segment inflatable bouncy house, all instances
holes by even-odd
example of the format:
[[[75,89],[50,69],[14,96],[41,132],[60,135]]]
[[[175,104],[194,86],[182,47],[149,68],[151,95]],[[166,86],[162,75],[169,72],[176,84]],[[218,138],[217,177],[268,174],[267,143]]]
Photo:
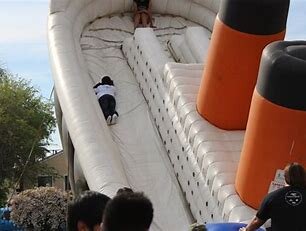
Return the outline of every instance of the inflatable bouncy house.
[[[69,168],[69,179],[75,195],[87,188],[104,193],[112,198],[120,187],[129,187],[137,191],[143,191],[152,201],[154,208],[154,219],[150,231],[188,230],[193,222],[208,224],[208,230],[234,230],[238,223],[248,223],[254,216],[262,199],[281,177],[279,173],[288,162],[296,161],[306,166],[306,41],[284,41],[289,4],[289,0],[152,0],[153,27],[133,29],[133,0],[51,0],[48,22],[49,49],[55,87],[56,114],[63,146]],[[119,115],[116,124],[108,125],[104,117],[93,88],[105,76],[110,76],[116,88],[117,111]]]

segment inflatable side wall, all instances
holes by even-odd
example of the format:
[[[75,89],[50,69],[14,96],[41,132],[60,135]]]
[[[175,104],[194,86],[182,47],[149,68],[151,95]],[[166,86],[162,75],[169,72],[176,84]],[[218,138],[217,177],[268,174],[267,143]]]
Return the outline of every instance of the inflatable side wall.
[[[93,82],[88,72],[88,68],[80,46],[80,37],[85,27],[100,17],[131,11],[133,2],[132,0],[51,0],[48,21],[48,33],[50,60],[57,97],[57,114],[63,123],[63,128],[60,122],[60,131],[65,154],[67,154],[69,161],[69,177],[74,192],[78,190],[74,183],[78,180],[77,175],[81,179],[85,178],[90,189],[102,192],[110,196],[115,194],[118,188],[128,185],[119,156],[119,151],[110,134],[104,119],[100,116],[101,110],[92,89]],[[203,0],[154,0],[152,8],[154,13],[177,15],[193,21],[211,30],[218,10],[220,0],[209,1]],[[80,164],[80,168],[71,164],[75,162]],[[77,156],[78,161],[74,161]]]
[[[291,42],[276,42],[269,45],[264,50],[261,61],[258,80],[253,96],[245,138],[235,183],[236,188],[241,198],[245,203],[254,208],[258,208],[262,199],[267,193],[271,182],[274,178],[277,169],[283,169],[289,162],[298,162],[306,166],[306,41],[293,41]]]
[[[221,2],[221,7],[215,22],[210,46],[197,99],[197,110],[203,117],[213,124],[220,128],[228,130],[245,129],[247,121],[252,95],[256,82],[261,54],[265,46],[273,41],[284,39],[287,16],[289,5],[289,0],[268,1],[248,0],[225,0]]]

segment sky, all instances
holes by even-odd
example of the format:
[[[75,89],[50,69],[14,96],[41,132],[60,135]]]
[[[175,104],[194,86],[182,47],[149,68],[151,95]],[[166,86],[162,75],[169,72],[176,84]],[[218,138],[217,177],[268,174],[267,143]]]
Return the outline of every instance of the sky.
[[[49,99],[53,86],[53,82],[49,62],[47,42],[47,30],[48,0],[0,0],[0,66],[9,70],[12,74],[17,75],[23,78],[30,80],[32,85],[39,90],[41,94],[44,98]],[[58,133],[58,130],[51,136],[52,140],[48,149],[57,150],[62,148]]]
[[[0,64],[2,68],[6,68],[13,74],[31,80],[32,85],[38,89],[43,97],[49,99],[53,86],[53,82],[49,63],[47,41],[47,18],[48,14],[49,0],[0,0]],[[291,0],[287,24],[286,40],[306,40],[306,0]],[[49,149],[61,149],[61,145],[58,133],[57,131],[52,137],[53,141]]]

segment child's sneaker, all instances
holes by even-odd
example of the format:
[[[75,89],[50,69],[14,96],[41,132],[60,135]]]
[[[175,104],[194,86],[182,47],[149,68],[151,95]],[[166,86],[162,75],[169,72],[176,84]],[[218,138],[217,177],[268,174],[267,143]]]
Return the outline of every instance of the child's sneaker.
[[[106,120],[106,122],[108,125],[112,125],[111,124],[112,117],[109,115]]]
[[[118,114],[113,114],[111,121],[111,123],[112,125],[117,123],[118,116],[116,115]]]

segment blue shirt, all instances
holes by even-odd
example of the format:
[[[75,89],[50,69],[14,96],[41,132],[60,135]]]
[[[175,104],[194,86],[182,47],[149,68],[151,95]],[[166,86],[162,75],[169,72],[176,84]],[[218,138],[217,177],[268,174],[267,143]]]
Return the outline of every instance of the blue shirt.
[[[22,229],[21,229],[15,225],[12,221],[8,220],[0,219],[0,230],[3,231],[22,231]]]
[[[2,219],[3,211],[4,213],[4,208],[0,208],[0,219]]]

